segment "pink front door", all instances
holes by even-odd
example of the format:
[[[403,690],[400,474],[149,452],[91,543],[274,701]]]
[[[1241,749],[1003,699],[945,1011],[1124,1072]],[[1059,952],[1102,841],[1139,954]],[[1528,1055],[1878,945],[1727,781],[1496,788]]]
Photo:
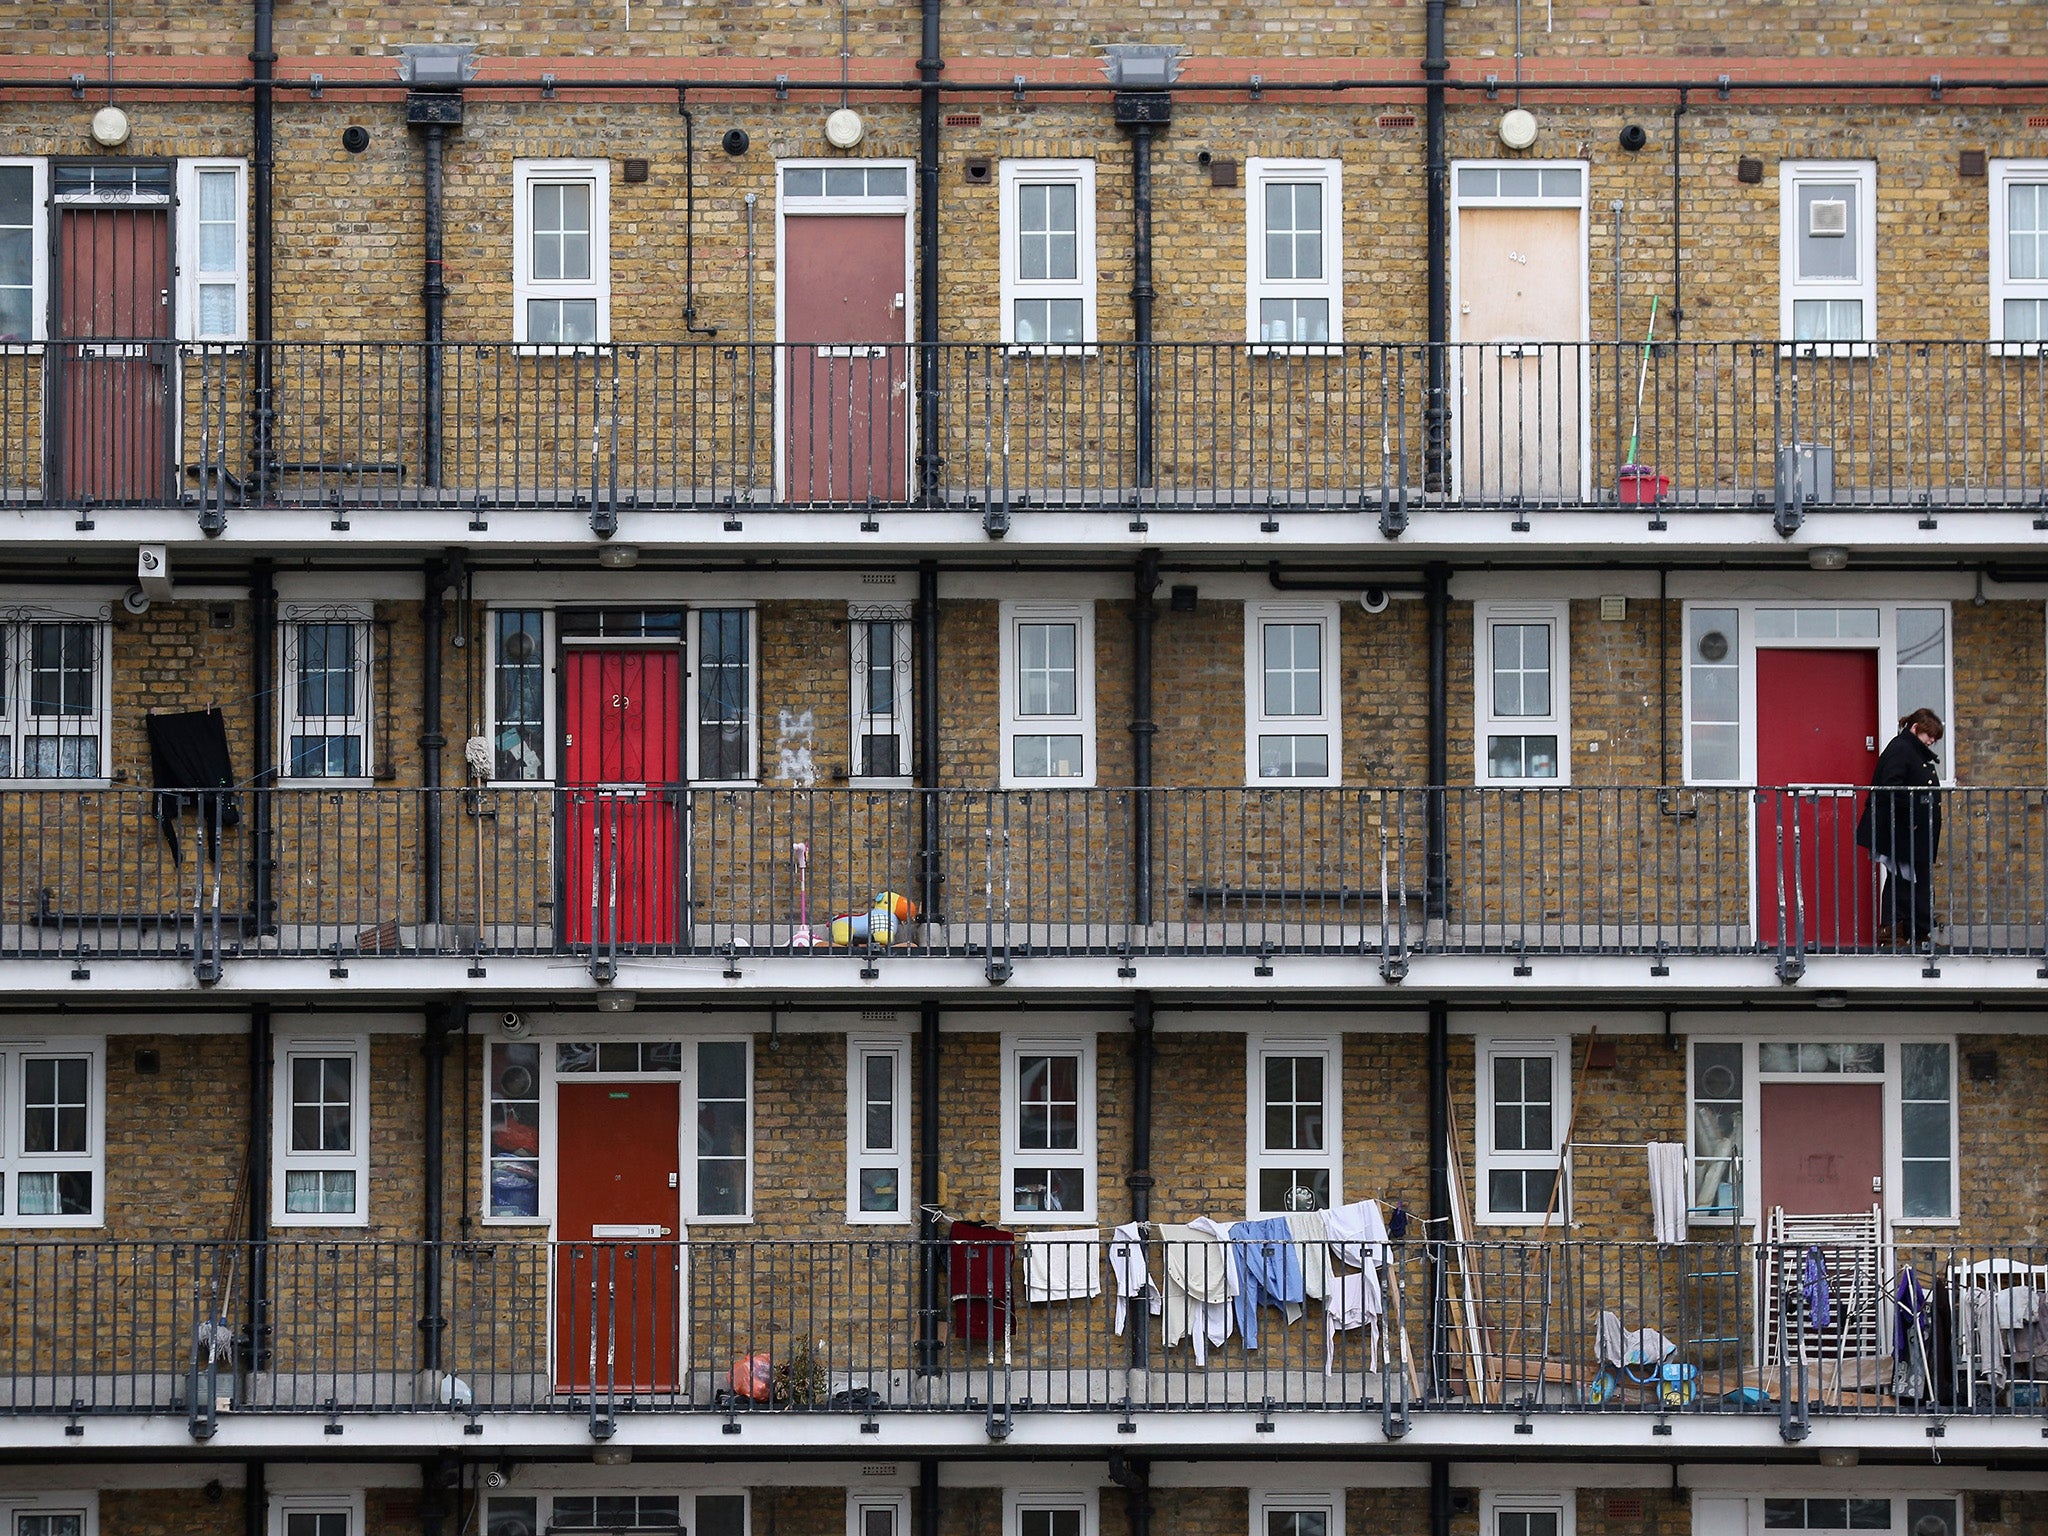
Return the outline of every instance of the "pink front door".
[[[783,422],[785,497],[788,502],[854,504],[902,500],[907,493],[912,362],[907,337],[906,214],[788,216],[784,225],[784,339],[787,343]]]
[[[677,1383],[682,1251],[677,1238],[680,1114],[678,1085],[672,1082],[562,1082],[557,1091],[557,1212],[555,1260],[555,1372],[558,1391],[668,1390]]]
[[[683,866],[679,806],[682,789],[682,656],[673,648],[573,648],[564,657],[564,931],[569,944],[663,945],[675,941],[682,898]]]
[[[1865,1211],[1880,1201],[1883,1164],[1882,1091],[1877,1083],[1780,1083],[1759,1085],[1761,1171],[1763,1208],[1781,1207],[1791,1215],[1836,1215]]]
[[[170,495],[169,383],[172,286],[168,210],[160,207],[66,207],[59,212],[58,366],[62,380],[57,416],[62,494],[102,502],[162,502]]]
[[[1874,935],[1874,897],[1869,864],[1853,842],[1861,801],[1875,768],[1878,740],[1878,658],[1875,650],[1759,649],[1757,653],[1757,908],[1761,942],[1772,944],[1794,935],[1805,948],[1831,949],[1870,944]]]

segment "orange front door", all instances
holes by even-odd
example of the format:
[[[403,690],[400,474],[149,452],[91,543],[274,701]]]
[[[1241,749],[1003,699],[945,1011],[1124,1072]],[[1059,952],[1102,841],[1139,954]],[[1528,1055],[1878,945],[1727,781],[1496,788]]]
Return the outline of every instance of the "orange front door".
[[[172,272],[166,207],[66,207],[59,211],[59,295],[56,335],[61,385],[57,415],[63,495],[103,503],[164,502],[170,495],[170,434],[168,426]]]
[[[677,940],[683,876],[680,804],[682,793],[682,656],[675,648],[572,648],[564,655],[564,930],[571,945],[665,946]]]
[[[906,215],[792,215],[784,226],[785,289],[784,338],[788,341],[784,420],[786,499],[792,502],[868,503],[903,499],[906,494],[911,360],[905,340],[907,319]]]
[[[1759,1093],[1762,1193],[1764,1208],[1780,1207],[1792,1215],[1835,1215],[1866,1211],[1880,1200],[1883,1160],[1881,1087],[1875,1083],[1761,1083]]]
[[[682,1248],[676,1236],[679,1206],[680,1087],[672,1082],[563,1083],[558,1086],[557,1111],[555,1294],[555,1376],[559,1392],[672,1390],[679,1379],[679,1319],[682,1314]]]
[[[1874,897],[1869,864],[1853,842],[1857,816],[1877,758],[1878,662],[1876,650],[1758,649],[1756,670],[1758,807],[1757,822],[1758,913],[1761,942],[1776,944],[1782,932],[1812,950],[1869,945],[1874,935]]]

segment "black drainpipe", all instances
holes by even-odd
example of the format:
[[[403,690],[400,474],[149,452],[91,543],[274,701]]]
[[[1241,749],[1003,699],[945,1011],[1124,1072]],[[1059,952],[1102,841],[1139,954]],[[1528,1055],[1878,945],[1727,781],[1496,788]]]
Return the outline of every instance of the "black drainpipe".
[[[918,289],[917,362],[919,410],[918,449],[919,497],[924,504],[934,504],[940,497],[942,476],[939,404],[939,273],[940,269],[939,174],[941,113],[940,80],[945,65],[941,52],[941,0],[921,0],[920,99],[920,133],[918,175]]]
[[[942,895],[942,856],[937,792],[939,783],[938,576],[935,561],[920,562],[919,585],[915,613],[916,664],[914,674],[916,721],[916,781],[920,789],[920,914],[927,923],[940,921],[939,903]]]
[[[1447,487],[1449,413],[1447,355],[1449,320],[1448,263],[1449,188],[1446,137],[1446,0],[1427,0],[1424,70],[1426,87],[1427,261],[1427,323],[1428,327],[1427,398],[1425,421],[1425,488],[1439,492]]]
[[[939,1464],[935,1459],[924,1459],[919,1462],[919,1495],[917,1515],[918,1536],[940,1536],[941,1523],[940,1519]]]
[[[1452,1524],[1452,1503],[1450,1487],[1450,1463],[1445,1458],[1435,1458],[1429,1463],[1429,1536],[1450,1536]]]
[[[245,1364],[252,1372],[269,1369],[268,1281],[268,1246],[271,1198],[271,1130],[273,1109],[271,1095],[273,1068],[271,1010],[263,1003],[251,1008],[247,1054],[249,1072],[248,1201],[244,1224],[249,1258],[245,1322]]]
[[[423,124],[424,152],[423,201],[424,276],[422,289],[425,341],[422,376],[423,410],[422,479],[427,486],[440,487],[443,473],[443,355],[446,289],[443,267],[444,221],[444,152],[448,126],[439,120]]]
[[[1150,789],[1153,783],[1153,743],[1157,728],[1153,715],[1153,661],[1157,611],[1153,597],[1159,584],[1159,556],[1157,550],[1142,553],[1135,572],[1133,593],[1132,706],[1131,716],[1133,797],[1131,831],[1133,922],[1142,927],[1152,922],[1152,829]]]
[[[1155,1061],[1154,1000],[1150,992],[1139,992],[1133,997],[1131,1054],[1132,1086],[1132,1144],[1131,1167],[1125,1181],[1130,1194],[1131,1222],[1148,1223],[1154,1180],[1150,1170],[1153,1108],[1153,1082]],[[1130,1332],[1130,1363],[1135,1369],[1148,1367],[1149,1337],[1142,1312]]]
[[[244,1536],[268,1536],[267,1464],[260,1460],[251,1460],[245,1468],[244,1520]]]
[[[437,557],[425,562],[422,624],[423,646],[420,749],[421,753],[422,823],[420,831],[421,905],[420,922],[433,925],[440,921],[442,900],[441,835],[439,807],[443,752],[448,741],[443,730],[444,639],[444,597],[450,577],[451,561]]]
[[[1449,1156],[1450,1093],[1448,1051],[1448,1007],[1438,999],[1429,1003],[1427,1043],[1427,1118],[1430,1227],[1427,1236],[1429,1306],[1428,1329],[1429,1390],[1433,1399],[1442,1399],[1447,1389],[1447,1311],[1445,1289],[1449,1278],[1441,1244],[1451,1239],[1451,1194]],[[1436,1529],[1433,1499],[1431,1528]]]
[[[1171,120],[1172,96],[1159,90],[1117,91],[1112,98],[1115,122],[1132,130],[1133,215],[1131,296],[1133,312],[1135,380],[1136,483],[1141,489],[1153,486],[1155,473],[1154,330],[1155,288],[1153,278],[1153,139]]]
[[[1149,1536],[1151,1510],[1150,1501],[1150,1462],[1148,1458],[1128,1457],[1118,1452],[1111,1452],[1108,1458],[1108,1473],[1112,1481],[1125,1490],[1128,1536]]]
[[[1682,120],[1689,110],[1689,92],[1681,86],[1672,117],[1672,155],[1671,176],[1673,209],[1672,264],[1673,293],[1670,317],[1672,326],[1672,341],[1682,339],[1682,210],[1681,187],[1682,155]]]
[[[252,914],[258,933],[271,933],[275,928],[273,837],[274,821],[272,799],[274,790],[276,737],[274,704],[277,601],[273,561],[261,557],[251,563],[252,638],[250,679],[252,744],[250,842]]]
[[[919,1078],[918,1082],[920,1226],[923,1250],[920,1279],[919,1336],[919,1371],[929,1377],[941,1369],[939,1336],[945,1233],[940,1212],[940,1132],[939,1113],[941,1057],[939,1004],[930,1000],[920,1005]],[[920,1528],[936,1531],[936,1463],[924,1462],[933,1475],[920,1514]]]
[[[684,125],[685,153],[685,288],[683,313],[685,334],[711,337],[718,333],[716,327],[701,327],[696,324],[697,314],[694,251],[695,224],[694,165],[694,117],[687,105],[687,91],[678,89],[678,110]]]
[[[249,56],[254,74],[253,108],[252,205],[253,260],[251,278],[255,352],[254,451],[255,493],[258,504],[268,504],[270,492],[268,480],[273,453],[272,441],[274,372],[271,346],[274,336],[273,267],[274,77],[274,0],[255,0],[253,12],[253,46]]]
[[[435,1002],[425,1006],[422,1051],[424,1059],[422,1233],[424,1241],[421,1279],[420,1356],[422,1371],[438,1372],[442,1365],[442,1345],[446,1322],[442,1309],[442,1247],[445,1219],[445,1110],[446,1056],[456,1005]],[[438,1395],[441,1385],[430,1378],[426,1389]]]
[[[1448,678],[1449,566],[1433,562],[1425,568],[1428,691],[1427,729],[1425,914],[1443,915],[1447,910],[1446,804],[1448,777]]]

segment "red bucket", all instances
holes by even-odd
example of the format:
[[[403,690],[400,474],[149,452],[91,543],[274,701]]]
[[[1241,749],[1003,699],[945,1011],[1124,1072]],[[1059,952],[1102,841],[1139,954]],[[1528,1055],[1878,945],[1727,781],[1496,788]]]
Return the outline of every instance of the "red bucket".
[[[1647,505],[1663,501],[1668,494],[1671,484],[1670,478],[1660,475],[1654,467],[1631,464],[1622,466],[1618,473],[1618,499],[1621,505]]]

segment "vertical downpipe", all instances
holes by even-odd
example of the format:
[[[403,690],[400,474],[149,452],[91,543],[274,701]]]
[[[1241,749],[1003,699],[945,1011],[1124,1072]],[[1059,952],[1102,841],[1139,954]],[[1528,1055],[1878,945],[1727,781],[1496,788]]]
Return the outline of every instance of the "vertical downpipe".
[[[275,701],[277,686],[275,652],[278,619],[274,564],[266,557],[251,562],[251,673],[249,681],[253,743],[250,782],[253,788],[250,839],[252,914],[258,934],[275,930],[274,863],[274,799],[277,743]]]
[[[917,1519],[918,1536],[940,1536],[941,1524],[940,1516],[939,1467],[937,1460],[928,1458],[919,1461],[919,1485]]]
[[[1442,1458],[1434,1458],[1429,1464],[1429,1536],[1450,1536],[1452,1525],[1452,1502],[1450,1484],[1450,1462]]]
[[[1154,717],[1153,661],[1157,613],[1154,598],[1159,582],[1159,552],[1148,550],[1141,555],[1134,576],[1132,612],[1133,634],[1132,661],[1132,783],[1134,787],[1131,811],[1132,921],[1142,927],[1151,924],[1153,875],[1151,787],[1153,783],[1153,744],[1157,729]]]
[[[255,493],[259,505],[270,500],[269,474],[273,457],[274,377],[271,343],[274,339],[273,245],[274,115],[274,0],[253,0],[253,46],[249,57],[253,67],[252,244],[251,290],[255,372],[254,429]]]
[[[921,0],[922,39],[918,67],[920,79],[920,136],[918,170],[918,323],[917,327],[918,427],[918,494],[921,504],[934,505],[939,499],[942,487],[939,405],[939,275],[940,271],[939,176],[941,105],[939,83],[945,65],[941,52],[941,0]]]
[[[244,1520],[244,1536],[268,1536],[268,1521],[267,1464],[260,1460],[252,1460],[245,1465]]]
[[[941,1367],[939,1339],[945,1230],[940,1212],[940,1162],[941,1130],[939,1116],[941,1058],[939,1004],[929,1001],[920,1005],[919,1078],[917,1101],[919,1117],[919,1183],[921,1248],[918,1361],[921,1375],[936,1375]],[[936,1463],[924,1462],[932,1477],[920,1515],[920,1528],[936,1531]]]
[[[419,1329],[421,1370],[426,1373],[438,1373],[442,1367],[445,1320],[442,1307],[442,1245],[445,1221],[445,1109],[446,1057],[455,1005],[435,1002],[426,1006],[421,1047],[425,1065],[423,1098],[422,1221],[423,1243]],[[440,1385],[432,1374],[427,1374],[423,1390],[439,1397]]]
[[[1449,412],[1447,355],[1449,320],[1448,261],[1449,190],[1446,139],[1446,0],[1427,0],[1424,70],[1426,89],[1427,258],[1427,402],[1425,418],[1425,489],[1444,493],[1449,488],[1448,461]]]
[[[444,222],[443,217],[445,125],[437,122],[424,125],[424,171],[423,202],[424,278],[422,290],[426,349],[423,364],[424,417],[423,428],[423,480],[428,487],[440,488],[443,476],[443,359],[441,349],[444,340],[446,288],[443,269]]]
[[[938,804],[939,770],[938,581],[936,561],[920,561],[918,595],[915,607],[916,664],[914,669],[916,778],[919,787],[920,891],[920,914],[927,923],[939,922],[942,879],[941,823]]]
[[[1447,914],[1447,826],[1446,807],[1448,776],[1448,590],[1450,567],[1441,563],[1430,563],[1424,570],[1427,635],[1427,728],[1425,917]]]
[[[1136,371],[1135,386],[1136,478],[1139,489],[1150,489],[1154,483],[1156,443],[1154,385],[1154,310],[1156,295],[1153,279],[1153,123],[1140,121],[1133,126],[1133,273],[1132,296]]]
[[[442,916],[442,877],[440,807],[442,756],[447,742],[443,719],[445,595],[450,563],[437,557],[425,563],[422,623],[423,648],[421,706],[421,824],[420,833],[421,897],[420,923],[438,926]]]
[[[1427,1031],[1427,1118],[1430,1227],[1427,1236],[1429,1304],[1428,1335],[1429,1390],[1433,1400],[1443,1400],[1447,1387],[1447,1286],[1449,1269],[1443,1258],[1442,1244],[1452,1239],[1449,1149],[1450,1098],[1448,1048],[1448,1006],[1439,999],[1429,1004]],[[1432,1500],[1432,1530],[1438,1529]]]
[[[1154,1025],[1156,1005],[1150,992],[1139,992],[1133,997],[1131,1053],[1132,1091],[1132,1141],[1131,1168],[1125,1179],[1130,1196],[1131,1222],[1141,1224],[1151,1220],[1151,1193],[1155,1182],[1150,1170],[1152,1135],[1154,1066],[1156,1058]],[[1144,1303],[1140,1300],[1136,1323],[1130,1330],[1130,1366],[1141,1370],[1149,1365],[1149,1329],[1145,1326]]]
[[[269,1368],[268,1249],[271,1202],[271,1175],[272,1081],[273,1071],[271,1010],[266,1003],[251,1007],[248,1044],[249,1196],[245,1219],[248,1253],[245,1328],[247,1370],[258,1371]],[[260,1480],[252,1486],[260,1498]],[[261,1475],[252,1467],[252,1478]]]

